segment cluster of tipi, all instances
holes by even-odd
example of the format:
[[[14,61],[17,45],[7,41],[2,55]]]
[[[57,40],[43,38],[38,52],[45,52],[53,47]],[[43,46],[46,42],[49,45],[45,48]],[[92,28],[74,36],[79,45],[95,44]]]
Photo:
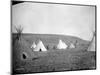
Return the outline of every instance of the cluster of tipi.
[[[47,50],[44,45],[42,41],[40,39],[37,45],[36,44],[34,41],[31,47],[33,50],[34,51],[47,51]],[[68,47],[68,46],[64,41],[60,40],[59,41],[59,42],[56,47],[58,48],[56,49],[67,49]],[[70,48],[75,48],[75,46],[72,42],[69,47]]]

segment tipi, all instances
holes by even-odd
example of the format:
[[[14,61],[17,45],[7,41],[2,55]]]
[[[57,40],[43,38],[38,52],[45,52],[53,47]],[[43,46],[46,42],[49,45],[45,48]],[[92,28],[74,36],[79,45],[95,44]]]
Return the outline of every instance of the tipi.
[[[72,42],[69,47],[70,48],[75,48],[75,46]]]
[[[88,48],[88,51],[95,51],[95,35],[90,42],[90,44]]]
[[[25,59],[30,59],[34,57],[32,56],[34,56],[32,51],[29,46],[30,46],[24,38],[21,38],[21,40],[16,40],[14,45],[13,46],[13,57],[14,61],[24,60]],[[14,36],[14,35],[13,34],[13,36]]]
[[[59,42],[57,46],[57,49],[66,49],[68,46],[61,40],[59,40]]]
[[[34,41],[31,47],[32,48],[34,49],[36,46],[35,42]]]
[[[35,51],[47,51],[47,50],[44,45],[42,41],[40,39],[37,45],[34,50]]]

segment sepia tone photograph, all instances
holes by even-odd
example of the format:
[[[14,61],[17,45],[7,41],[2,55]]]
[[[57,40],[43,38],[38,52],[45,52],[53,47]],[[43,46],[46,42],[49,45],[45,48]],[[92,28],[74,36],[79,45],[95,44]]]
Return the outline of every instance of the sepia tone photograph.
[[[55,72],[71,71],[90,70],[95,70],[96,68],[96,6],[94,5],[86,5],[76,4],[58,3],[48,2],[44,2],[28,1],[15,0],[11,1],[11,43],[12,51],[11,49],[12,54],[11,58],[12,64],[11,62],[12,68],[12,74],[32,74],[36,73]]]

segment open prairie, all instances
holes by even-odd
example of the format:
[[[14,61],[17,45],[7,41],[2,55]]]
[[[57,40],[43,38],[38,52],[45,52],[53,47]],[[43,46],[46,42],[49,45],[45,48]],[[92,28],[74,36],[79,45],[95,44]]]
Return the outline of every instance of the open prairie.
[[[26,73],[48,72],[63,71],[79,70],[83,70],[96,69],[96,52],[94,51],[87,51],[88,46],[89,42],[90,41],[83,40],[77,37],[71,36],[59,35],[43,34],[22,34],[21,38],[20,40],[16,40],[16,34],[12,34],[12,57],[13,73],[19,74]],[[34,49],[31,49],[31,44],[32,46],[33,41],[35,41],[37,45],[39,39],[43,42],[44,46],[48,49],[47,50],[46,52],[36,52],[32,50]],[[59,39],[63,40],[68,46],[71,42],[74,43],[77,41],[76,48],[71,49],[69,48],[65,50],[62,49],[60,50],[56,48],[57,43],[58,45]],[[23,52],[27,53],[26,59],[23,59],[22,56]]]

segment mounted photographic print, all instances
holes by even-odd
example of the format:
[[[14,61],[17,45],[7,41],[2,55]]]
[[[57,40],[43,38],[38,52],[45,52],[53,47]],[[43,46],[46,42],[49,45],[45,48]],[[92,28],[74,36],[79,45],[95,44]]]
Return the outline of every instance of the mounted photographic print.
[[[12,39],[11,37],[12,43],[11,42],[12,51],[11,49],[12,55],[12,73],[15,74],[31,74],[35,73],[54,72],[68,71],[85,70],[95,70],[96,68],[96,6],[94,5],[88,5],[74,4],[45,2],[27,1],[12,1],[11,4],[11,33]]]

